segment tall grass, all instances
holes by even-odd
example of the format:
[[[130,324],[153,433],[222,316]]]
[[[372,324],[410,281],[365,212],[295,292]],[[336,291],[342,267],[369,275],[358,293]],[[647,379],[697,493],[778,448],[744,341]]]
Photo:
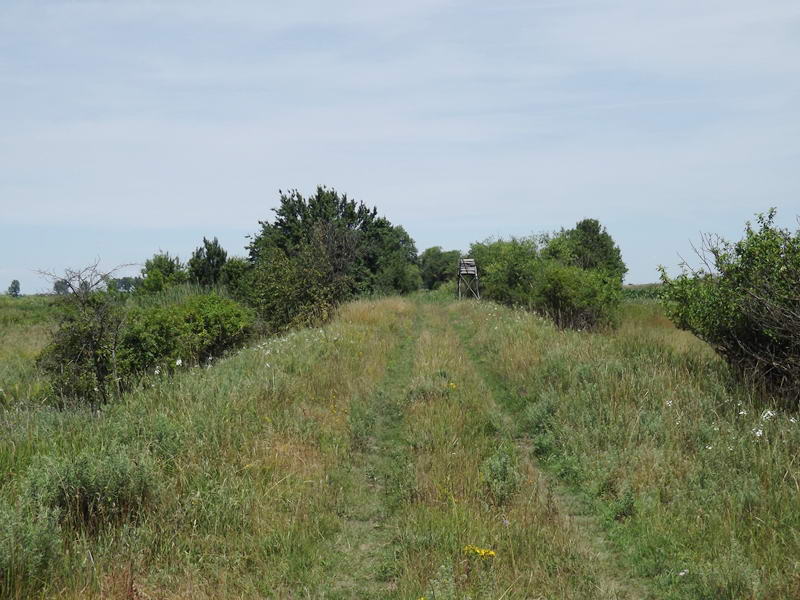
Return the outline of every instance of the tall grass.
[[[536,317],[485,303],[463,305],[459,319],[476,352],[492,357],[490,368],[508,392],[519,435],[529,438],[540,460],[605,518],[607,531],[639,575],[652,581],[658,594],[671,598],[792,598],[800,596],[800,539],[796,534],[800,525],[800,506],[797,502],[800,471],[796,455],[800,434],[796,414],[783,412],[757,391],[735,383],[726,366],[703,343],[667,325],[656,307],[632,306],[626,325],[613,335],[596,335],[559,331]]]

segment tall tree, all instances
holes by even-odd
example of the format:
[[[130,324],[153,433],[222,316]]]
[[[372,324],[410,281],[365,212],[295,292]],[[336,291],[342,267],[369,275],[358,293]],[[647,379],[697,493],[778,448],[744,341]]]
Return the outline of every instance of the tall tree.
[[[198,247],[194,252],[188,263],[188,270],[190,280],[201,285],[210,286],[217,284],[220,280],[223,268],[227,259],[227,253],[221,246],[216,237],[210,241],[204,237],[202,246]]]
[[[188,276],[185,267],[178,256],[172,256],[167,252],[160,251],[151,258],[146,261],[144,267],[141,272],[143,277],[141,289],[146,292],[158,292],[172,285],[187,282]]]
[[[455,278],[458,262],[461,255],[459,250],[444,251],[440,246],[435,246],[425,250],[420,254],[419,259],[423,284],[425,288],[433,290],[437,288],[443,283]]]
[[[628,270],[622,259],[621,251],[605,228],[595,219],[583,219],[572,229],[562,230],[551,237],[545,236],[544,240],[543,257],[557,259],[567,264],[585,269],[592,269],[601,270],[611,275],[622,279]]]
[[[20,294],[20,282],[14,278],[11,283],[7,291],[8,295],[17,298]]]

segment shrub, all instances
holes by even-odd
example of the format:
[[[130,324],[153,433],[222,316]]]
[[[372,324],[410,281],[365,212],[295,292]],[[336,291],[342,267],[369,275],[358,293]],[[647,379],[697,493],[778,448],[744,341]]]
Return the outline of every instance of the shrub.
[[[60,297],[57,303],[59,311],[59,324],[51,341],[38,357],[38,364],[50,377],[54,392],[62,399],[70,397],[80,397],[94,404],[107,402],[112,394],[119,391],[120,378],[116,370],[116,358],[124,317],[121,295],[112,290],[108,291],[103,290],[108,274],[99,273],[94,265],[80,271],[68,271],[64,280],[70,292]]]
[[[621,297],[621,279],[601,269],[585,269],[542,257],[536,240],[532,238],[511,239],[472,244],[471,253],[480,268],[484,296],[506,304],[521,306],[538,312],[552,319],[558,326],[580,329],[616,324]]]
[[[707,269],[691,270],[684,262],[682,274],[671,280],[661,268],[668,315],[678,327],[689,330],[710,344],[741,376],[758,378],[774,391],[786,394],[796,401],[800,395],[800,230],[794,233],[774,226],[775,210],[758,216],[756,229],[747,223],[744,239],[734,243],[706,235],[700,252]]]
[[[0,598],[19,598],[28,596],[48,581],[53,564],[59,559],[61,542],[59,525],[54,512],[46,510],[35,512],[29,507],[21,507],[0,503]]]
[[[200,364],[244,342],[253,323],[253,318],[249,310],[232,300],[212,294],[190,296],[172,305],[132,308],[122,335],[119,353],[120,371],[128,377],[151,370],[157,366],[169,367],[176,364]]]
[[[503,444],[496,449],[494,453],[484,460],[481,467],[481,472],[488,489],[497,505],[501,505],[507,503],[516,491],[522,478],[518,468],[518,458],[515,448],[508,444]]]
[[[120,450],[115,450],[107,454],[100,455],[85,451],[75,457],[46,457],[30,468],[27,481],[27,494],[29,499],[43,510],[55,511],[62,523],[72,526],[94,531],[123,520],[135,518],[144,510],[154,503],[157,493],[156,477],[151,462],[146,458],[132,459]]]
[[[173,287],[166,293],[147,295],[125,305],[119,293],[89,288],[63,296],[61,322],[51,341],[41,354],[37,362],[49,376],[55,392],[62,400],[68,398],[86,400],[93,404],[104,403],[130,386],[136,377],[157,367],[173,368],[178,364],[199,364],[243,343],[253,324],[253,317],[249,309],[217,294],[177,293],[180,287]]]

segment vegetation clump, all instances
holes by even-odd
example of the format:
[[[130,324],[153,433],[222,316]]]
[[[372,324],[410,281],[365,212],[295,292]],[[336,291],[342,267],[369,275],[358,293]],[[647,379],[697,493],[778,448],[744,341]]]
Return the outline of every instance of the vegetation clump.
[[[493,240],[472,244],[470,252],[478,264],[485,296],[505,304],[525,307],[551,318],[560,328],[591,329],[616,324],[621,297],[621,279],[626,270],[618,249],[609,235],[594,219],[579,222],[574,230],[563,230],[557,234],[506,240]]]
[[[668,315],[678,327],[688,330],[707,342],[742,376],[758,378],[771,389],[787,395],[797,401],[800,396],[800,230],[793,233],[774,225],[775,210],[771,210],[765,215],[758,215],[756,227],[747,224],[744,238],[735,243],[706,235],[699,253],[704,263],[704,268],[692,270],[684,262],[682,274],[672,279],[661,269]]]
[[[25,597],[40,588],[47,582],[53,566],[59,560],[61,545],[60,528],[55,512],[46,510],[37,511],[31,506],[18,506],[0,502],[0,598],[14,598]]]
[[[105,284],[109,278],[90,268],[68,274],[70,293],[60,297],[60,320],[51,340],[38,357],[38,364],[49,377],[54,394],[62,404],[71,399],[79,399],[93,405],[103,404],[129,387],[145,372],[155,372],[204,363],[243,343],[253,326],[253,316],[249,309],[214,292],[161,293],[130,298]]]
[[[260,222],[261,230],[253,236],[249,246],[250,260],[254,270],[250,299],[262,319],[274,330],[326,321],[338,304],[359,294],[407,293],[419,289],[421,283],[415,244],[403,227],[394,225],[361,202],[356,202],[332,189],[318,187],[315,194],[306,198],[296,190],[281,194],[274,220]]]
[[[108,525],[136,517],[155,502],[158,488],[153,466],[145,456],[134,460],[119,449],[104,455],[85,451],[74,457],[46,457],[30,468],[27,484],[27,496],[37,507],[56,513],[63,524],[92,531],[96,531]]]

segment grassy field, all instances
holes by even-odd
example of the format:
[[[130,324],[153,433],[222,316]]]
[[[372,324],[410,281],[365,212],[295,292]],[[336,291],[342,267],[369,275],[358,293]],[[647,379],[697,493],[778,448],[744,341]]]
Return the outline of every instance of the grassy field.
[[[692,335],[673,329],[654,302],[629,302],[621,328],[607,335],[559,331],[537,316],[484,302],[454,302],[440,294],[348,303],[329,325],[263,341],[210,367],[147,380],[136,390],[100,412],[54,410],[24,398],[38,391],[32,356],[46,340],[47,310],[34,318],[0,318],[4,342],[0,362],[1,387],[16,398],[0,416],[0,597],[133,598],[560,598],[795,598],[800,596],[800,485],[796,451],[800,437],[796,419],[732,382],[723,363]],[[64,496],[50,493],[66,480],[101,487],[107,499],[98,506],[74,505],[80,485]]]

